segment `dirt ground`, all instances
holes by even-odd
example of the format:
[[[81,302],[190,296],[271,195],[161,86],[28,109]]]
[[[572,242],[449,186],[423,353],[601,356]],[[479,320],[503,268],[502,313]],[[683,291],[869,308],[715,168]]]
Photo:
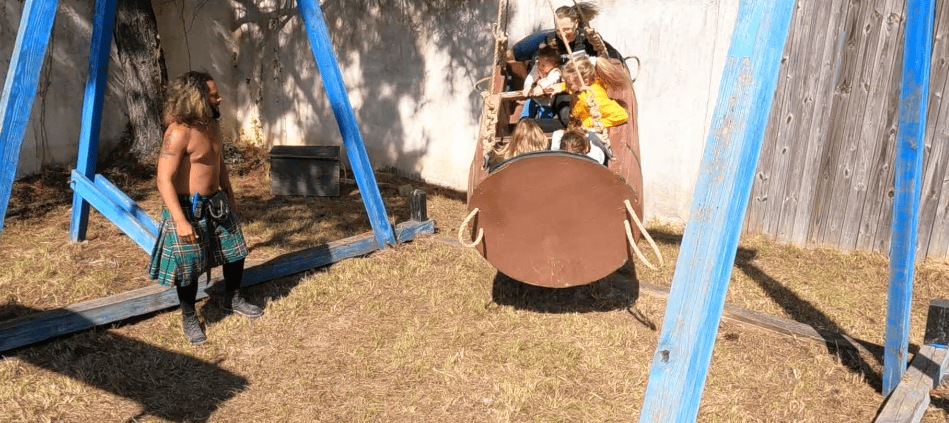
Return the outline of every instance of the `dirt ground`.
[[[397,247],[251,287],[247,296],[265,309],[265,316],[252,321],[223,313],[213,299],[199,303],[210,341],[194,348],[181,336],[179,312],[171,309],[4,352],[0,360],[0,421],[122,422],[367,421],[627,422],[638,421],[666,302],[639,283],[670,287],[683,228],[653,222],[648,226],[668,263],[657,272],[635,266],[639,281],[623,277],[630,269],[592,284],[566,289],[546,289],[523,284],[500,275],[479,254],[452,241],[466,213],[464,194],[431,186],[381,171],[376,174],[392,222],[409,220],[409,204],[398,188],[408,185],[425,189],[437,233]],[[850,336],[870,347],[862,353],[776,333],[726,319],[720,325],[698,416],[701,422],[872,422],[884,399],[880,393],[887,276],[887,258],[878,255],[782,245],[747,235],[740,244],[726,301],[734,305]],[[149,286],[143,271],[148,255],[96,212],[91,213],[87,240],[79,244],[68,241],[71,196],[65,169],[52,170],[16,183],[0,239],[0,321]],[[253,261],[368,232],[370,228],[356,186],[344,180],[339,198],[300,198],[271,196],[267,163],[263,151],[243,145],[231,166]],[[914,352],[921,341],[927,303],[949,289],[949,265],[931,260],[917,267],[910,343]],[[160,207],[150,169],[118,159],[112,167],[99,170],[155,217]],[[923,422],[947,422],[949,404],[939,387]]]

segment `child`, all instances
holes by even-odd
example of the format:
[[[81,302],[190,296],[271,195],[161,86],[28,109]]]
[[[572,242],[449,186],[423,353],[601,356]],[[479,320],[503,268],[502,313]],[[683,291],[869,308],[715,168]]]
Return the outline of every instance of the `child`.
[[[591,144],[588,132],[577,128],[569,128],[565,131],[557,131],[554,136],[556,141],[552,144],[559,144],[559,149],[565,151],[585,155],[592,158],[602,165],[605,165],[606,156],[603,150],[596,146],[591,146]]]
[[[555,49],[548,47],[541,47],[537,54],[536,63],[531,69],[524,82],[523,94],[526,98],[520,118],[542,118],[547,119],[554,118],[555,114],[553,109],[551,96],[557,92],[562,91],[561,84],[561,73],[559,69],[560,61],[560,55]]]
[[[595,63],[588,57],[580,57],[569,61],[564,65],[562,74],[574,105],[570,116],[571,121],[588,130],[593,130],[593,121],[587,101],[587,92],[581,89],[584,85],[591,88],[601,115],[600,122],[607,128],[625,123],[628,118],[627,111],[614,100],[608,97],[606,87],[620,89],[628,87],[628,81],[623,68],[607,60],[598,59]]]
[[[536,123],[530,119],[525,119],[518,121],[510,140],[507,144],[497,146],[494,151],[492,160],[489,161],[493,165],[512,158],[518,155],[536,151],[547,150],[549,147],[549,143],[544,133]]]
[[[625,109],[614,100],[608,97],[606,88],[625,89],[631,85],[625,69],[608,60],[580,57],[570,60],[564,65],[563,72],[566,88],[570,92],[573,109],[569,119],[571,126],[579,126],[589,133],[591,143],[601,148],[609,159],[613,158],[612,151],[595,132],[593,118],[591,114],[591,107],[588,103],[588,93],[583,87],[589,87],[593,94],[601,116],[598,121],[606,128],[626,123],[628,115]]]

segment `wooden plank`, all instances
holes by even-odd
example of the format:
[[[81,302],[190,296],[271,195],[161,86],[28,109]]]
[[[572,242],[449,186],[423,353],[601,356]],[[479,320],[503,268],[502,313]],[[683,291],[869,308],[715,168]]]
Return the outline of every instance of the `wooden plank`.
[[[835,159],[835,167],[828,170],[834,173],[833,185],[829,191],[829,207],[821,233],[820,242],[846,249],[847,245],[840,242],[846,225],[855,218],[859,219],[859,213],[853,213],[857,205],[850,203],[865,198],[866,185],[857,178],[859,156],[867,147],[866,140],[861,137],[863,127],[876,124],[866,120],[864,115],[870,100],[870,89],[877,81],[870,81],[879,52],[884,26],[884,16],[876,9],[881,6],[872,0],[861,6],[866,14],[851,34],[858,48],[853,71],[848,88],[850,92],[848,98],[847,114],[834,122],[839,127],[838,138],[833,140],[839,145]],[[881,0],[885,3],[893,0]]]
[[[318,1],[312,0],[297,0],[297,4],[303,19],[310,44],[341,133],[350,163],[380,249],[396,242],[373,172],[341,75]]]
[[[807,244],[821,244],[825,242],[825,234],[835,221],[834,212],[835,206],[839,206],[835,201],[838,162],[841,156],[840,152],[846,139],[847,127],[841,122],[847,122],[851,115],[851,99],[854,81],[859,70],[862,56],[858,29],[863,27],[863,23],[868,17],[871,6],[868,2],[850,3],[844,23],[845,31],[842,38],[840,60],[835,71],[834,94],[829,121],[829,129],[823,143],[817,175],[817,184],[811,211],[812,219],[807,235]]]
[[[24,133],[30,117],[37,89],[37,84],[44,60],[59,0],[27,0],[24,5],[16,40],[0,100],[0,231],[6,213],[19,160]]]
[[[804,11],[801,30],[809,37],[802,41],[803,46],[792,53],[787,60],[794,66],[793,71],[798,77],[789,100],[789,107],[777,124],[787,127],[782,133],[780,159],[773,161],[774,182],[767,195],[772,201],[772,211],[764,229],[767,234],[780,242],[788,242],[793,224],[790,215],[798,206],[800,200],[799,191],[804,180],[814,177],[814,173],[804,173],[803,161],[811,144],[805,136],[812,130],[815,106],[826,101],[818,92],[819,87],[829,98],[831,85],[825,79],[833,72],[829,65],[822,74],[822,63],[826,60],[828,64],[833,62],[825,59],[826,53],[835,51],[837,36],[828,36],[828,32],[835,33],[836,26],[828,28],[827,21],[833,18],[835,10],[839,10],[839,2],[809,1],[797,10]],[[819,48],[820,54],[814,54]]]
[[[859,116],[860,123],[853,134],[858,140],[858,148],[853,154],[853,167],[851,171],[851,183],[844,210],[845,219],[842,223],[839,240],[836,244],[842,251],[851,251],[856,247],[858,238],[873,238],[878,224],[879,205],[882,199],[872,195],[886,195],[879,192],[871,192],[869,187],[878,185],[882,173],[877,166],[881,157],[880,151],[885,149],[884,140],[889,129],[887,118],[893,116],[892,110],[888,113],[888,100],[897,88],[891,84],[894,73],[899,73],[898,65],[901,49],[901,14],[904,9],[904,0],[888,0],[874,10],[878,17],[874,44],[868,56],[861,82],[867,91],[867,100]]]
[[[941,258],[949,255],[949,191],[949,116],[949,101],[943,101],[945,95],[949,95],[949,9],[946,2],[937,2],[933,48],[931,93],[928,108],[930,118],[927,125],[927,149],[931,149],[928,158],[924,158],[924,172],[920,213],[920,239],[918,243],[920,253],[927,257]],[[929,231],[928,242],[923,242],[922,235]],[[923,230],[923,224],[930,226],[928,231]]]
[[[934,0],[909,0],[907,6],[899,115],[899,127],[897,148],[894,205],[890,257],[890,277],[887,306],[887,321],[883,376],[883,394],[890,394],[905,372],[912,297],[920,187],[928,97],[934,11]]]
[[[153,219],[130,198],[101,174],[95,174],[93,182],[94,184],[102,194],[106,196],[111,202],[125,211],[138,221],[140,225],[144,227],[157,238],[159,228],[158,223]]]
[[[929,345],[924,345],[913,358],[910,368],[895,389],[887,398],[883,407],[873,422],[880,423],[899,423],[920,422],[930,403],[930,390],[938,386],[940,378],[944,374],[949,357],[946,348]]]
[[[0,351],[21,347],[50,338],[144,314],[177,306],[178,302],[175,290],[158,284],[108,297],[101,298],[13,319],[0,323]],[[242,286],[248,286],[320,267],[349,258],[367,254],[379,249],[372,232],[303,250],[265,261],[248,262],[244,275]],[[434,233],[434,221],[428,220],[424,222],[409,221],[396,226],[396,233],[400,233],[403,241],[409,241],[421,233]],[[198,299],[206,298],[209,291],[215,291],[223,279],[214,276],[209,284],[205,275],[199,279]]]
[[[79,171],[74,169],[72,173],[71,184],[74,191],[78,193],[104,216],[121,230],[147,253],[151,252],[157,237],[157,230],[153,232],[139,221],[136,217],[112,201],[106,194],[102,193],[94,183],[83,176]]]
[[[848,335],[829,331],[816,329],[812,326],[792,320],[763,313],[726,303],[723,309],[722,317],[728,320],[753,326],[777,334],[810,341],[838,349],[844,348],[854,350],[866,356],[876,356],[882,353],[883,346],[849,337]],[[636,281],[639,285],[640,291],[657,298],[667,300],[669,296],[669,289],[640,281]]]
[[[89,180],[93,180],[97,160],[98,144],[103,100],[108,74],[109,56],[112,40],[112,30],[115,18],[116,0],[97,0],[93,22],[93,31],[90,50],[88,74],[85,89],[81,121],[78,156],[76,170]],[[73,203],[70,230],[70,240],[77,241],[85,239],[88,219],[89,205],[77,190],[73,196]]]
[[[887,85],[885,89],[877,90],[876,97],[871,99],[865,112],[870,112],[872,116],[864,115],[863,122],[880,122],[876,130],[869,133],[863,132],[866,153],[861,153],[860,157],[869,159],[868,165],[870,170],[865,176],[866,193],[860,204],[851,212],[859,216],[859,221],[851,224],[847,229],[847,235],[842,235],[840,243],[847,245],[848,250],[853,248],[884,253],[889,242],[889,226],[892,204],[893,160],[895,149],[898,120],[897,111],[899,104],[899,86],[901,78],[900,68],[895,65],[901,62],[903,37],[902,24],[904,20],[905,0],[894,3],[886,1],[879,13],[887,17],[887,24],[889,28],[887,38],[888,51],[892,51],[891,57],[877,57],[875,68],[884,68],[882,72],[875,73],[872,80],[877,82],[875,86]]]
[[[796,58],[802,57],[801,51],[807,48],[809,13],[812,9],[807,1],[802,1],[793,14],[779,69],[777,84],[762,143],[743,226],[743,232],[763,234],[773,238],[773,233],[768,230],[775,206],[781,200],[775,195],[776,188],[786,176],[778,164],[788,154],[787,137],[796,128],[785,121],[785,116],[793,120],[792,109],[799,82],[802,76],[798,71]]]
[[[832,122],[830,116],[834,106],[835,92],[835,79],[840,63],[845,32],[843,23],[851,9],[851,2],[846,0],[834,0],[831,8],[832,14],[826,23],[825,35],[819,68],[808,70],[807,75],[815,75],[812,88],[806,92],[814,92],[813,109],[807,120],[798,123],[808,129],[804,138],[805,149],[803,154],[797,154],[793,165],[792,176],[786,182],[786,195],[797,196],[796,201],[788,202],[783,206],[777,240],[781,242],[790,242],[804,247],[808,240],[808,233],[813,221],[817,219],[813,214],[816,209],[814,205],[817,194],[822,154],[828,144],[829,129]]]
[[[688,225],[684,235],[662,329],[652,364],[640,422],[681,422],[695,420],[704,385],[731,272],[767,119],[774,93],[780,61],[788,31],[794,3],[759,0],[743,0],[740,5],[715,109],[692,203]]]

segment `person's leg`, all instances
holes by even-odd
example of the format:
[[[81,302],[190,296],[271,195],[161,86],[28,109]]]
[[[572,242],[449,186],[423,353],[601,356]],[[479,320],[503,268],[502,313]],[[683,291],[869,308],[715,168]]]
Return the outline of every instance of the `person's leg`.
[[[242,281],[244,266],[244,258],[234,262],[224,264],[222,268],[223,274],[225,281],[225,294],[223,304],[223,309],[251,318],[256,318],[263,314],[262,310],[258,307],[249,303],[240,296],[240,288]]]
[[[190,343],[194,345],[199,345],[206,341],[206,336],[197,316],[196,309],[196,297],[198,285],[197,280],[186,286],[176,285],[177,294],[180,304],[182,315],[182,327],[184,334]]]

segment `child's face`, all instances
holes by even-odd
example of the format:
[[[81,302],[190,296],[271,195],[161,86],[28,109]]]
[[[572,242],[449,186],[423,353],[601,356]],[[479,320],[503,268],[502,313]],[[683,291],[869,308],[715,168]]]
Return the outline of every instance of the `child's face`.
[[[570,91],[576,92],[580,90],[583,86],[582,81],[580,77],[577,73],[573,72],[567,72],[563,77],[567,87]]]
[[[549,74],[551,70],[555,69],[557,67],[555,63],[551,60],[547,59],[543,59],[538,61],[537,66],[538,72],[540,76],[545,77]]]

